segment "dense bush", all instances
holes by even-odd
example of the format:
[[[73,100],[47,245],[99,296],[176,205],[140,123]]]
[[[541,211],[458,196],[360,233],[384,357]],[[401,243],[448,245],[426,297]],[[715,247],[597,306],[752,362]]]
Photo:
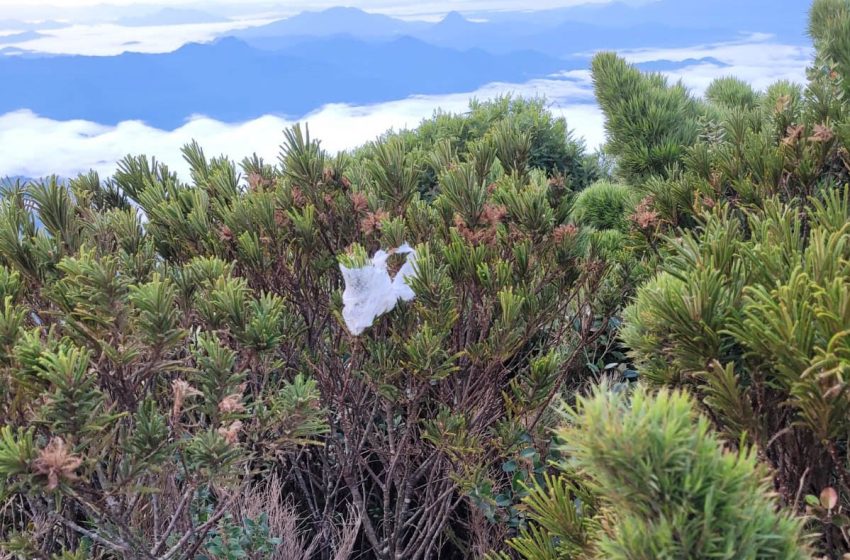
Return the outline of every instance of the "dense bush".
[[[705,95],[706,100],[716,105],[730,108],[749,109],[755,108],[758,104],[759,100],[759,96],[749,84],[737,78],[730,76],[713,81],[706,90]]]
[[[657,265],[658,273],[639,289],[633,302],[624,312],[623,341],[642,379],[657,386],[688,387],[731,446],[752,446],[771,470],[773,485],[785,506],[810,514],[811,527],[823,536],[818,545],[831,559],[850,550],[846,513],[850,503],[847,375],[850,359],[846,338],[850,323],[848,312],[850,224],[850,159],[845,131],[849,117],[841,62],[850,52],[844,31],[850,23],[850,2],[825,0],[814,3],[811,25],[818,53],[804,93],[791,84],[779,83],[758,95],[736,80],[722,79],[709,87],[698,138],[687,147],[676,168],[636,183],[635,188],[648,194],[646,210],[653,214],[656,228],[647,232],[646,260]],[[686,114],[678,117],[685,127],[690,121]],[[616,119],[631,119],[621,111]]]
[[[382,145],[387,141],[397,141],[405,144],[411,160],[407,163],[420,166],[422,171],[418,179],[420,190],[426,197],[436,192],[439,174],[447,158],[458,157],[464,162],[495,147],[499,156],[497,166],[503,166],[508,174],[517,169],[538,169],[574,191],[581,190],[600,176],[599,164],[593,156],[584,154],[584,141],[575,138],[563,118],[557,118],[549,112],[544,99],[528,99],[505,96],[486,102],[473,100],[467,112],[460,115],[437,110],[433,117],[422,122],[416,129],[387,133],[378,144]],[[357,150],[358,154],[369,153],[370,147]]]
[[[575,228],[559,210],[567,196],[560,149],[535,155],[522,124],[510,116],[489,124],[482,137],[470,136],[460,156],[450,143],[438,142],[426,153],[438,180],[430,202],[421,198],[421,157],[405,139],[393,135],[354,155],[330,156],[299,127],[287,132],[278,166],[250,157],[239,166],[224,158],[207,158],[197,144],[185,147],[192,182],[182,182],[161,163],[142,157],[127,157],[114,177],[81,176],[67,184],[54,180],[8,186],[0,201],[0,410],[4,425],[0,445],[0,537],[4,551],[22,558],[182,558],[464,558],[501,546],[511,524],[518,525],[526,462],[532,458],[545,470],[552,401],[561,388],[582,383],[585,362],[609,330],[607,320],[622,297],[603,260],[586,254]],[[361,266],[380,247],[391,249],[407,242],[416,247],[415,300],[378,319],[362,336],[352,336],[342,323],[340,265]],[[552,159],[551,176],[531,165],[535,157]],[[399,270],[400,256],[390,255],[390,271]]]
[[[709,419],[698,414],[693,399],[684,393],[662,390],[654,395],[640,387],[628,396],[626,391],[613,391],[604,385],[590,397],[580,398],[574,408],[567,410],[566,427],[557,432],[567,458],[562,466],[563,473],[536,486],[524,501],[530,512],[530,525],[509,543],[525,560],[556,560],[570,558],[648,559],[664,558],[799,559],[809,558],[800,520],[778,510],[770,491],[766,470],[751,447],[729,452],[711,429]]]
[[[657,74],[645,74],[610,52],[593,58],[593,83],[607,122],[608,144],[591,157],[541,101],[506,98],[472,105],[463,116],[438,113],[415,130],[392,132],[356,151],[331,156],[300,127],[287,131],[279,163],[207,157],[194,142],[183,151],[192,173],[187,183],[154,159],[128,156],[111,179],[88,176],[5,186],[0,201],[0,545],[13,558],[274,559],[574,558],[840,558],[850,552],[850,391],[850,107],[850,0],[816,0],[809,22],[817,53],[805,87],[781,81],[760,93],[734,77],[716,80],[701,100]],[[412,268],[412,301],[400,303],[355,337],[343,319],[343,270],[365,266],[381,248],[390,274]],[[583,396],[593,381],[613,376],[621,379]],[[407,243],[416,250],[408,258],[391,250]],[[551,406],[564,400],[565,419]]]
[[[644,74],[612,53],[600,53],[593,58],[592,67],[596,97],[606,116],[605,125],[608,137],[607,151],[616,158],[618,168],[626,180],[635,182],[654,174],[667,175],[672,167],[681,161],[687,148],[695,142],[698,136],[698,120],[701,115],[700,106],[681,83],[670,86],[661,74]]]
[[[618,230],[624,232],[629,228],[628,218],[633,214],[635,204],[633,191],[626,185],[610,183],[604,181],[595,183],[577,194],[573,203],[571,215],[577,224],[600,230]]]
[[[774,467],[775,486],[788,505],[799,505],[800,493],[818,495],[826,488],[845,485],[848,480],[847,459],[848,397],[845,377],[850,353],[845,334],[850,328],[848,299],[850,275],[850,200],[847,189],[829,192],[807,204],[790,205],[768,200],[763,210],[748,212],[746,229],[725,204],[718,206],[698,229],[670,246],[671,253],[664,261],[664,271],[638,290],[636,301],[626,310],[623,336],[644,378],[658,384],[689,387],[700,396],[715,422],[733,440],[758,446],[761,457]],[[805,228],[799,217],[808,207],[810,211]]]

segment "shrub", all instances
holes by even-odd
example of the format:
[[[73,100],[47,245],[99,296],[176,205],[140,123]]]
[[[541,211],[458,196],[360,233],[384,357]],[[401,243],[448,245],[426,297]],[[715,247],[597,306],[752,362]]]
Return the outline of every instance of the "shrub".
[[[660,275],[639,289],[634,303],[625,312],[625,326],[621,334],[644,378],[666,385],[688,386],[700,395],[711,416],[732,441],[746,441],[763,449],[763,456],[775,469],[776,485],[786,504],[795,504],[800,492],[815,495],[834,484],[844,487],[848,478],[846,451],[846,419],[848,410],[844,372],[848,366],[844,332],[850,327],[850,318],[844,311],[850,271],[846,266],[850,241],[850,198],[846,189],[829,191],[805,205],[770,201],[763,210],[748,212],[746,230],[729,208],[721,207],[707,217],[704,226],[671,246]],[[798,216],[808,211],[805,229]],[[841,504],[848,503],[842,490]]]
[[[714,104],[730,108],[753,109],[758,105],[759,100],[759,96],[752,88],[749,84],[737,78],[731,76],[715,79],[706,90],[705,95],[706,99]]]
[[[811,513],[810,526],[822,535],[818,545],[823,553],[836,558],[850,549],[846,536],[849,488],[846,419],[847,412],[845,332],[850,325],[843,310],[848,277],[847,262],[850,166],[844,129],[848,114],[840,64],[847,50],[841,31],[850,19],[850,5],[844,0],[814,2],[811,24],[818,53],[805,90],[784,82],[773,85],[753,103],[749,90],[737,81],[725,80],[710,87],[698,139],[689,145],[676,170],[635,184],[636,190],[648,194],[645,210],[656,218],[656,230],[640,228],[647,241],[643,248],[646,262],[658,268],[624,311],[621,338],[642,379],[660,386],[687,387],[728,441],[754,447],[771,469],[774,486],[785,506]],[[638,121],[612,130],[612,142],[627,142],[629,130],[642,124]],[[679,118],[682,126],[690,126],[687,113]]]
[[[628,229],[628,217],[634,209],[634,192],[626,185],[603,182],[597,182],[577,194],[573,203],[572,212],[572,217],[577,224],[603,230],[618,230],[624,232]]]
[[[644,74],[614,54],[606,52],[595,55],[592,64],[593,79],[596,96],[605,116],[605,127],[608,134],[607,151],[616,158],[619,172],[629,183],[637,183],[651,175],[667,175],[671,168],[680,162],[687,148],[698,139],[698,118],[702,115],[699,103],[692,98],[681,83],[669,86],[661,74]]]
[[[576,190],[582,189],[596,179],[599,172],[597,163],[585,156],[583,141],[576,138],[563,118],[556,117],[547,109],[546,100],[541,98],[532,99],[505,96],[486,101],[472,100],[467,113],[455,114],[437,111],[432,118],[424,120],[416,129],[388,133],[378,140],[378,145],[397,137],[405,142],[409,153],[423,168],[419,180],[420,190],[426,197],[438,189],[438,176],[446,157],[433,160],[432,155],[442,154],[468,161],[485,150],[498,148],[499,140],[515,142],[521,139],[526,143],[524,159],[529,170],[542,170],[548,177],[557,177],[566,182],[566,186]],[[499,165],[509,170],[512,164],[503,148],[499,153]],[[368,156],[369,149],[357,151],[358,155]]]
[[[515,462],[548,452],[549,404],[566,384],[583,382],[584,354],[602,335],[621,296],[602,259],[585,259],[578,237],[558,209],[564,185],[529,167],[535,156],[512,119],[479,136],[461,157],[440,143],[424,159],[435,164],[439,187],[432,202],[419,193],[424,161],[405,138],[393,136],[356,154],[329,155],[300,127],[287,131],[279,166],[248,157],[240,166],[225,158],[207,158],[197,143],[184,148],[192,179],[186,184],[159,162],[142,157],[126,157],[115,176],[104,181],[90,174],[64,184],[57,180],[10,187],[0,200],[0,408],[5,425],[0,440],[0,536],[5,551],[26,558],[78,553],[90,558],[266,558],[283,546],[306,557],[459,558],[499,546],[522,492]],[[364,263],[375,250],[405,243],[416,246],[415,277],[408,282],[416,298],[381,317],[359,337],[348,333],[341,315],[343,285],[338,263]],[[402,265],[390,255],[390,271]]]
[[[577,408],[569,413],[570,424],[559,434],[578,469],[592,479],[616,520],[612,532],[601,537],[598,550],[605,558],[771,558],[807,558],[802,542],[800,521],[776,510],[776,502],[771,498],[765,470],[759,466],[754,450],[742,449],[734,453],[727,452],[710,427],[707,418],[697,415],[693,401],[684,393],[661,391],[654,396],[639,388],[626,400],[622,394],[599,391],[591,398],[578,400]]]
[[[759,463],[756,450],[749,447],[730,452],[711,429],[709,420],[698,413],[696,403],[685,393],[663,389],[656,394],[639,385],[632,393],[603,386],[567,410],[566,426],[557,432],[565,458],[562,476],[545,478],[524,500],[529,512],[529,526],[508,543],[524,560],[555,560],[571,558],[609,558],[613,559],[656,558],[802,559],[810,557],[802,530],[802,520],[778,509],[764,466]]]
[[[846,0],[815,0],[810,13],[809,32],[814,41],[818,54],[817,62],[823,65],[813,70],[832,81],[846,93],[850,92],[850,83],[848,79],[850,75],[850,3]]]

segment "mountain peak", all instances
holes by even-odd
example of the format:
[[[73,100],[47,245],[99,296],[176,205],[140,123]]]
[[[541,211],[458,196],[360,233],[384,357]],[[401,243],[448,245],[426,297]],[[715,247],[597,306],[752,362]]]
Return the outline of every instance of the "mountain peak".
[[[350,6],[336,6],[317,12],[318,13],[328,15],[369,15],[368,12],[358,8]]]
[[[452,25],[461,24],[465,24],[469,22],[463,15],[456,11],[451,11],[442,19],[441,24],[445,25],[448,24]]]

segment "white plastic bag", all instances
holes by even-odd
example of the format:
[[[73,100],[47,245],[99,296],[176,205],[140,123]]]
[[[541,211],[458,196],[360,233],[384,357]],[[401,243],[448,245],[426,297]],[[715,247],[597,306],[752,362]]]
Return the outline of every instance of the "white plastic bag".
[[[415,251],[407,243],[389,252],[380,249],[373,257],[370,264],[359,268],[348,268],[340,264],[340,268],[345,284],[343,295],[343,318],[350,332],[356,336],[372,325],[376,317],[393,310],[399,299],[410,302],[415,296],[413,290],[406,284],[405,279],[414,276]],[[387,260],[391,254],[407,254],[406,261],[394,278],[389,277],[386,264]]]
[[[407,254],[407,259],[396,275],[393,280],[393,291],[397,298],[407,302],[414,300],[415,294],[406,281],[407,278],[411,278],[415,276],[415,270],[416,254],[414,249],[406,243],[394,250],[394,254]]]

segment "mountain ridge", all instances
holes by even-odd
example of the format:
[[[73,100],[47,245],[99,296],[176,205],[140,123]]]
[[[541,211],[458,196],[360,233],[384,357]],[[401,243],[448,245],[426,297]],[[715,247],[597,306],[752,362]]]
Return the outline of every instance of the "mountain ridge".
[[[577,52],[644,47],[668,48],[690,46],[697,43],[739,40],[745,30],[710,25],[706,21],[699,26],[684,27],[639,19],[625,28],[612,28],[609,23],[571,21],[563,16],[549,18],[546,22],[536,25],[507,21],[503,15],[493,21],[483,22],[473,21],[456,11],[450,12],[437,23],[408,22],[380,14],[373,14],[354,8],[334,8],[329,10],[309,12],[261,26],[227,33],[246,41],[254,47],[269,50],[289,47],[299,42],[299,37],[328,37],[343,34],[370,41],[385,41],[395,37],[408,35],[433,45],[457,49],[480,48],[497,55],[520,50],[533,50],[549,56],[567,57]]]
[[[209,43],[190,43],[168,54],[126,53],[112,57],[62,56],[30,58],[0,56],[0,72],[17,86],[0,91],[0,114],[26,108],[38,114],[58,120],[82,119],[113,125],[126,120],[141,120],[159,128],[173,129],[183,124],[189,115],[202,114],[226,122],[239,122],[268,114],[287,116],[306,114],[320,106],[331,103],[368,104],[400,99],[419,94],[443,94],[471,91],[491,82],[523,82],[570,68],[570,63],[532,51],[497,55],[479,49],[459,50],[431,45],[412,37],[401,37],[389,42],[377,43],[346,37],[317,39],[278,51],[262,51],[232,36]]]

